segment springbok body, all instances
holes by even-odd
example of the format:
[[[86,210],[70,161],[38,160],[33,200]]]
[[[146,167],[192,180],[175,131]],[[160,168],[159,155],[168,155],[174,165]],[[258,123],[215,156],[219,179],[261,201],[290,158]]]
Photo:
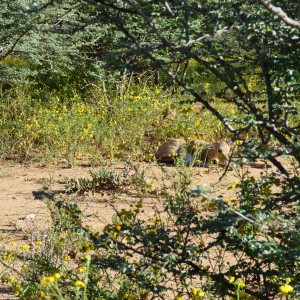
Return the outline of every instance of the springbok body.
[[[217,142],[210,144],[204,141],[200,140],[194,140],[186,145],[185,140],[181,139],[171,139],[160,146],[155,155],[156,159],[160,162],[167,163],[173,163],[175,158],[183,154],[183,147],[187,146],[186,161],[188,165],[194,164],[198,161],[207,162],[212,161],[217,163],[224,162],[228,159],[230,150],[229,145],[224,141]]]
[[[182,153],[183,148],[186,143],[184,139],[171,139],[160,146],[155,154],[156,159],[160,162],[167,163],[174,163],[175,158],[181,155]]]
[[[227,161],[229,157],[230,149],[229,145],[224,141],[214,142],[216,143],[209,144],[204,141],[200,140],[193,140],[195,141],[191,141],[189,145],[189,149],[188,153],[190,153],[195,160],[199,160],[205,162],[209,161],[213,161],[217,163]]]

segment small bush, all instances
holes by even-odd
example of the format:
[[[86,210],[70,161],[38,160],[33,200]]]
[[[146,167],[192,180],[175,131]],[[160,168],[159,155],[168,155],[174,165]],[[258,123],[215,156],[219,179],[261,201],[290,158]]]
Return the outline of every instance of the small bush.
[[[67,179],[66,186],[66,193],[74,193],[83,194],[87,192],[97,193],[104,191],[116,191],[129,184],[128,178],[123,178],[118,174],[111,170],[106,169],[102,169],[98,172],[94,171],[90,171],[91,179],[84,178],[74,179]]]
[[[289,204],[283,208],[279,201],[274,201],[277,193],[272,191],[282,179],[277,175],[263,176],[259,179],[250,176],[247,172],[243,174],[239,183],[235,183],[228,188],[240,190],[235,198],[230,199],[210,197],[210,191],[201,187],[192,187],[188,168],[179,166],[178,174],[171,190],[164,189],[160,194],[161,201],[154,206],[151,213],[144,214],[143,197],[128,209],[117,210],[114,219],[99,232],[83,224],[81,212],[77,205],[65,201],[49,202],[53,223],[48,232],[28,245],[23,245],[15,250],[3,251],[1,255],[4,268],[2,279],[11,284],[21,299],[38,299],[44,297],[53,297],[59,299],[129,299],[155,299],[159,298],[184,299],[274,299],[285,297],[296,300],[300,291],[298,270],[299,246],[299,201],[290,199]],[[100,178],[116,181],[116,177],[106,171]],[[286,190],[293,187],[286,183]],[[21,267],[21,273],[17,272]]]

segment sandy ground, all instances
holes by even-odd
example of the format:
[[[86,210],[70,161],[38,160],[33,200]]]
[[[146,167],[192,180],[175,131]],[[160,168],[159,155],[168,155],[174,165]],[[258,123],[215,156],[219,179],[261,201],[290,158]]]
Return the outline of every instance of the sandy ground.
[[[89,177],[89,167],[77,167],[70,169],[52,166],[43,168],[35,165],[28,165],[18,164],[14,162],[0,162],[0,248],[7,247],[13,242],[20,243],[24,242],[24,231],[30,222],[32,224],[40,229],[49,226],[51,222],[50,214],[45,204],[45,198],[50,195],[57,197],[65,191],[65,178],[76,178]],[[113,206],[118,209],[129,206],[132,203],[138,202],[140,198],[138,194],[117,193],[112,195],[104,193],[77,197],[76,200],[83,212],[85,222],[96,228],[101,228],[106,223],[110,221],[114,214]],[[232,192],[226,188],[236,180],[236,171],[229,171],[220,183],[218,180],[224,169],[217,169],[216,167],[206,168],[196,167],[191,170],[193,179],[191,186],[207,185],[213,188],[215,195],[223,195],[228,198]],[[135,167],[140,172],[145,171],[147,182],[151,183],[154,191],[162,182],[170,183],[170,179],[174,178],[176,172],[174,167],[166,167],[164,173],[158,164],[140,164]],[[16,299],[7,286],[3,285],[0,288],[0,299]],[[157,198],[155,192],[146,199],[145,210],[149,207],[149,213]],[[263,170],[252,168],[250,170],[254,176],[258,176]],[[122,172],[124,165],[120,164],[113,167],[116,171]],[[33,224],[30,219],[34,219]]]

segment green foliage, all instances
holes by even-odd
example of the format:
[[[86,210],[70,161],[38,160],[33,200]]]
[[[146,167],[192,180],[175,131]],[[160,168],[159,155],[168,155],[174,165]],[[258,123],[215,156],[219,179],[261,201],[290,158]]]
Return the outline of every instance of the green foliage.
[[[257,179],[241,172],[238,183],[233,186],[239,188],[234,199],[210,199],[201,188],[190,190],[188,177],[184,175],[179,182],[174,182],[174,190],[166,195],[161,207],[155,209],[155,215],[147,221],[141,217],[142,202],[131,209],[116,212],[116,219],[106,226],[103,233],[96,234],[81,225],[81,215],[75,206],[60,202],[53,208],[57,216],[50,246],[54,257],[38,249],[25,256],[24,263],[30,266],[20,284],[13,279],[9,279],[21,297],[29,299],[41,297],[40,292],[59,298],[59,291],[71,299],[81,294],[83,298],[126,299],[148,296],[164,298],[168,292],[178,300],[182,298],[202,299],[204,293],[207,298],[224,298],[273,299],[278,296],[296,299],[299,295],[299,164],[300,160],[299,107],[299,30],[277,15],[269,11],[257,1],[226,0],[218,1],[149,1],[139,0],[109,1],[95,0],[82,2],[74,1],[1,1],[0,16],[3,21],[0,28],[1,49],[0,54],[2,91],[18,81],[33,81],[31,88],[17,86],[1,97],[1,151],[5,157],[13,155],[23,159],[38,158],[35,151],[48,159],[63,160],[72,166],[78,158],[92,160],[99,157],[124,159],[128,155],[134,158],[151,160],[154,144],[172,137],[216,139],[229,135],[237,146],[238,165],[258,159],[271,163],[278,172],[264,172]],[[88,270],[81,277],[63,262],[64,249],[78,249],[79,254],[92,250],[91,260],[86,259],[83,264]],[[278,1],[278,5],[297,21],[299,8],[295,1]],[[76,190],[97,190],[92,181],[82,181]],[[4,262],[12,264],[18,256],[18,252],[3,253]],[[190,101],[201,102],[204,110],[194,111]],[[292,159],[293,169],[281,161],[287,157]],[[63,279],[57,282],[53,272],[64,273]],[[114,179],[113,175],[97,174],[96,178]],[[64,248],[59,243],[65,234],[69,239]],[[149,85],[141,74],[146,69]],[[60,94],[48,92],[50,88],[59,90]],[[74,258],[73,263],[80,267],[80,262]],[[137,176],[136,183],[144,184]],[[77,282],[76,287],[70,287],[72,282]],[[48,90],[47,96],[38,96]],[[116,281],[109,281],[112,274]]]
[[[57,93],[29,85],[15,88],[4,94],[0,102],[1,128],[0,134],[1,152],[2,157],[13,157],[23,160],[35,160],[42,164],[46,164],[50,162],[63,162],[70,166],[80,163],[90,164],[100,162],[101,158],[112,159],[126,159],[151,160],[156,147],[161,142],[171,137],[200,138],[210,141],[215,140],[224,135],[220,122],[213,118],[211,113],[195,110],[191,104],[180,105],[181,97],[177,100],[171,98],[169,92],[158,86],[146,85],[142,87],[133,84],[121,94],[112,92],[109,96],[100,88],[90,90],[86,98],[75,92],[70,96],[61,91]],[[227,110],[231,106],[224,106],[217,104],[221,110]]]
[[[121,188],[125,185],[128,185],[128,178],[121,178],[120,175],[111,170],[107,169],[102,169],[97,172],[95,171],[90,171],[91,179],[84,178],[74,179],[67,180],[66,185],[66,193],[74,193],[83,194],[87,192],[98,193],[102,191],[113,191],[117,190]]]
[[[110,51],[116,41],[122,36],[91,7],[85,3],[71,0],[65,1],[54,1],[40,0],[36,1],[26,0],[14,0],[9,2],[3,1],[0,5],[0,17],[2,21],[0,29],[0,64],[1,68],[0,81],[6,88],[18,83],[33,82],[39,87],[46,86],[53,89],[61,89],[69,92],[76,88],[84,89],[92,83],[101,79],[108,79],[109,75],[113,75],[111,79],[115,79],[120,71],[116,70],[105,71],[104,61],[109,62]]]
[[[182,297],[188,299],[204,299],[234,297],[238,299],[274,299],[289,290],[289,299],[296,299],[299,292],[299,234],[297,229],[300,223],[299,212],[299,202],[280,210],[278,202],[277,210],[270,206],[274,194],[269,187],[277,184],[276,179],[272,184],[269,177],[257,180],[245,174],[240,185],[234,184],[232,188],[241,190],[241,197],[234,200],[210,197],[210,191],[202,187],[192,187],[188,169],[180,168],[172,189],[160,193],[161,200],[146,217],[142,198],[128,209],[116,210],[114,219],[99,232],[84,224],[81,212],[77,205],[64,201],[49,202],[53,223],[49,230],[43,234],[35,234],[31,245],[24,245],[2,253],[2,261],[6,275],[1,277],[12,285],[22,299],[38,299],[42,295],[64,299],[71,299],[76,296],[80,299],[149,299]],[[7,267],[14,268],[21,263],[22,275],[12,274]],[[255,199],[254,195],[260,195],[260,199]],[[245,212],[251,210],[251,215]]]
[[[297,43],[291,42],[295,37],[297,30],[280,21],[277,16],[269,12],[262,6],[254,1],[247,3],[237,1],[206,2],[191,1],[183,5],[172,1],[169,8],[161,3],[147,4],[142,1],[126,1],[115,6],[110,3],[99,1],[104,7],[104,13],[110,16],[110,20],[136,45],[138,53],[143,53],[147,59],[169,75],[170,79],[174,80],[181,91],[192,95],[195,101],[201,102],[206,108],[212,112],[233,135],[234,140],[242,138],[244,133],[254,130],[258,133],[258,143],[265,145],[269,144],[272,136],[282,145],[294,148],[294,143],[298,138],[298,129],[289,123],[291,114],[296,114],[297,96],[299,92],[297,60],[295,56],[297,52]],[[213,101],[216,97],[234,105],[234,108],[243,113],[230,115],[222,113]],[[203,75],[207,76],[209,83],[214,82],[213,97],[204,91],[201,82]],[[151,33],[142,35],[139,28],[145,25]],[[122,10],[123,14],[117,19],[113,17],[113,12]],[[127,25],[133,14],[137,17],[133,21],[136,27],[131,24]],[[257,81],[259,89],[253,87],[253,80]],[[279,165],[272,157],[272,163]],[[193,68],[194,72],[189,72],[189,68]],[[298,156],[296,148],[294,152]]]

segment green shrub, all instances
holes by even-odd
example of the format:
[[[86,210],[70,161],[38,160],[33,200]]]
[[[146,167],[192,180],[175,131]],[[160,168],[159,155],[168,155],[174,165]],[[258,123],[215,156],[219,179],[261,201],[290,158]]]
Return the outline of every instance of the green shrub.
[[[65,96],[29,85],[22,87],[18,87],[3,96],[0,103],[1,126],[0,137],[0,151],[3,157],[14,157],[23,160],[35,160],[43,164],[51,162],[63,162],[70,166],[80,162],[89,164],[98,162],[101,158],[110,159],[120,159],[151,160],[156,147],[163,141],[173,137],[182,137],[186,139],[203,139],[210,141],[226,137],[220,122],[207,111],[195,109],[192,104],[180,105],[180,97],[172,99],[168,92],[159,86],[145,85],[131,85],[123,94],[113,93],[107,94],[96,88],[88,93],[88,98],[84,98],[81,94],[74,92],[72,97]],[[218,100],[215,105],[229,114],[235,114],[234,109]]]
[[[34,239],[32,244],[1,253],[5,276],[2,274],[3,281],[10,282],[21,299],[38,299],[42,296],[63,299],[142,299],[170,298],[175,299],[274,299],[278,298],[297,299],[300,291],[299,280],[299,201],[292,199],[282,199],[281,201],[288,204],[284,208],[280,202],[275,203],[276,192],[271,191],[282,181],[278,175],[269,175],[256,179],[247,173],[243,174],[239,183],[235,182],[229,189],[237,189],[237,196],[231,199],[211,197],[209,190],[202,187],[192,187],[189,169],[181,166],[169,191],[165,189],[159,191],[161,200],[145,218],[143,197],[128,209],[116,210],[115,218],[100,232],[96,232],[90,227],[83,224],[82,214],[77,205],[64,201],[49,202],[54,225],[39,239]],[[288,191],[292,187],[287,182],[284,188]],[[18,268],[21,272],[11,273]]]

